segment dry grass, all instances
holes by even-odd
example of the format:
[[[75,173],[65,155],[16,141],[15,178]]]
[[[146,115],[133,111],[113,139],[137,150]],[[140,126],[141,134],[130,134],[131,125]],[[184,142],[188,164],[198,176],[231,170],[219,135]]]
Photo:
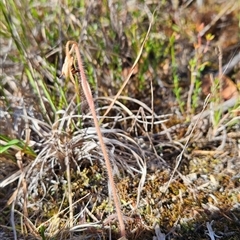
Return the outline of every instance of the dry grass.
[[[113,186],[109,186],[109,178],[97,128],[99,124],[113,174],[127,239],[238,239],[240,232],[239,140],[240,136],[239,99],[239,4],[231,0],[228,4],[210,0],[203,5],[192,1],[179,5],[177,1],[173,4],[163,1],[156,2],[120,1],[84,1],[18,2],[11,0],[0,3],[3,16],[0,33],[1,37],[0,120],[0,181],[0,212],[0,239],[118,239],[124,235],[112,199]],[[84,68],[94,96],[94,111],[98,120],[94,122],[93,112],[80,89],[79,82],[60,76],[65,57],[64,46],[70,38],[77,42],[85,63]],[[72,66],[77,73],[79,69],[74,59],[64,72],[66,76]],[[213,9],[208,7],[214,1]],[[218,56],[213,49],[219,50]],[[189,78],[188,68],[192,71]]]

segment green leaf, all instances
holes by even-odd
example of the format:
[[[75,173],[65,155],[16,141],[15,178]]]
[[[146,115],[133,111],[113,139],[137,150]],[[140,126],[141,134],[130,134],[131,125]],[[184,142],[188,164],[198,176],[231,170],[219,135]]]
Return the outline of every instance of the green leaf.
[[[3,153],[7,151],[7,150],[13,146],[15,146],[19,147],[18,144],[22,142],[16,139],[14,139],[10,141],[5,145],[4,146],[0,146],[0,153]]]

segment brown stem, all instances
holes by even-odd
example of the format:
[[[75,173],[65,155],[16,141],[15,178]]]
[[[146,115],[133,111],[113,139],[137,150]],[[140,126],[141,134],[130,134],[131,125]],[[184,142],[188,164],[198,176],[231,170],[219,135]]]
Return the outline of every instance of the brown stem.
[[[106,148],[105,144],[104,143],[102,134],[100,129],[99,124],[96,113],[93,99],[89,84],[88,83],[86,79],[82,62],[78,46],[76,42],[72,41],[68,41],[67,45],[68,47],[70,43],[71,44],[73,45],[75,49],[77,59],[79,71],[80,71],[81,85],[87,101],[93,117],[94,123],[97,133],[99,140],[100,145],[102,150],[105,161],[106,166],[111,189],[112,191],[113,198],[115,205],[119,223],[120,227],[121,238],[126,236],[125,226],[123,221],[123,217],[121,211],[116,189],[113,177],[113,174],[111,165]]]

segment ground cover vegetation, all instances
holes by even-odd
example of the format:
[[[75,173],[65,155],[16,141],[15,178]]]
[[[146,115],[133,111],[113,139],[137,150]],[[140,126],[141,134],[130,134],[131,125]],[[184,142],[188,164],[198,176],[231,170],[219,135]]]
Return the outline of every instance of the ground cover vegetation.
[[[239,98],[240,74],[240,1],[211,0],[201,1],[137,1],[106,0],[102,1],[65,0],[59,1],[34,0],[10,1],[2,0],[0,4],[1,14],[0,40],[1,44],[0,107],[0,239],[152,239],[156,240],[205,239],[240,239],[240,102]]]

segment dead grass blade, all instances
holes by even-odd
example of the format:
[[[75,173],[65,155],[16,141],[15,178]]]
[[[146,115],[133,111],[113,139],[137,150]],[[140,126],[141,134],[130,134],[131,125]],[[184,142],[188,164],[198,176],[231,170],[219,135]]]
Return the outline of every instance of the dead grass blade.
[[[103,117],[99,122],[101,126],[101,124],[104,118],[109,112],[113,106],[115,102],[118,98],[129,81],[132,75],[135,70],[135,68],[142,54],[143,49],[145,44],[147,40],[152,27],[152,25],[154,21],[154,15],[152,15],[151,18],[149,25],[148,30],[143,41],[136,59],[126,79],[123,83],[120,89],[114,98],[112,102],[109,106],[105,113],[104,113]]]

